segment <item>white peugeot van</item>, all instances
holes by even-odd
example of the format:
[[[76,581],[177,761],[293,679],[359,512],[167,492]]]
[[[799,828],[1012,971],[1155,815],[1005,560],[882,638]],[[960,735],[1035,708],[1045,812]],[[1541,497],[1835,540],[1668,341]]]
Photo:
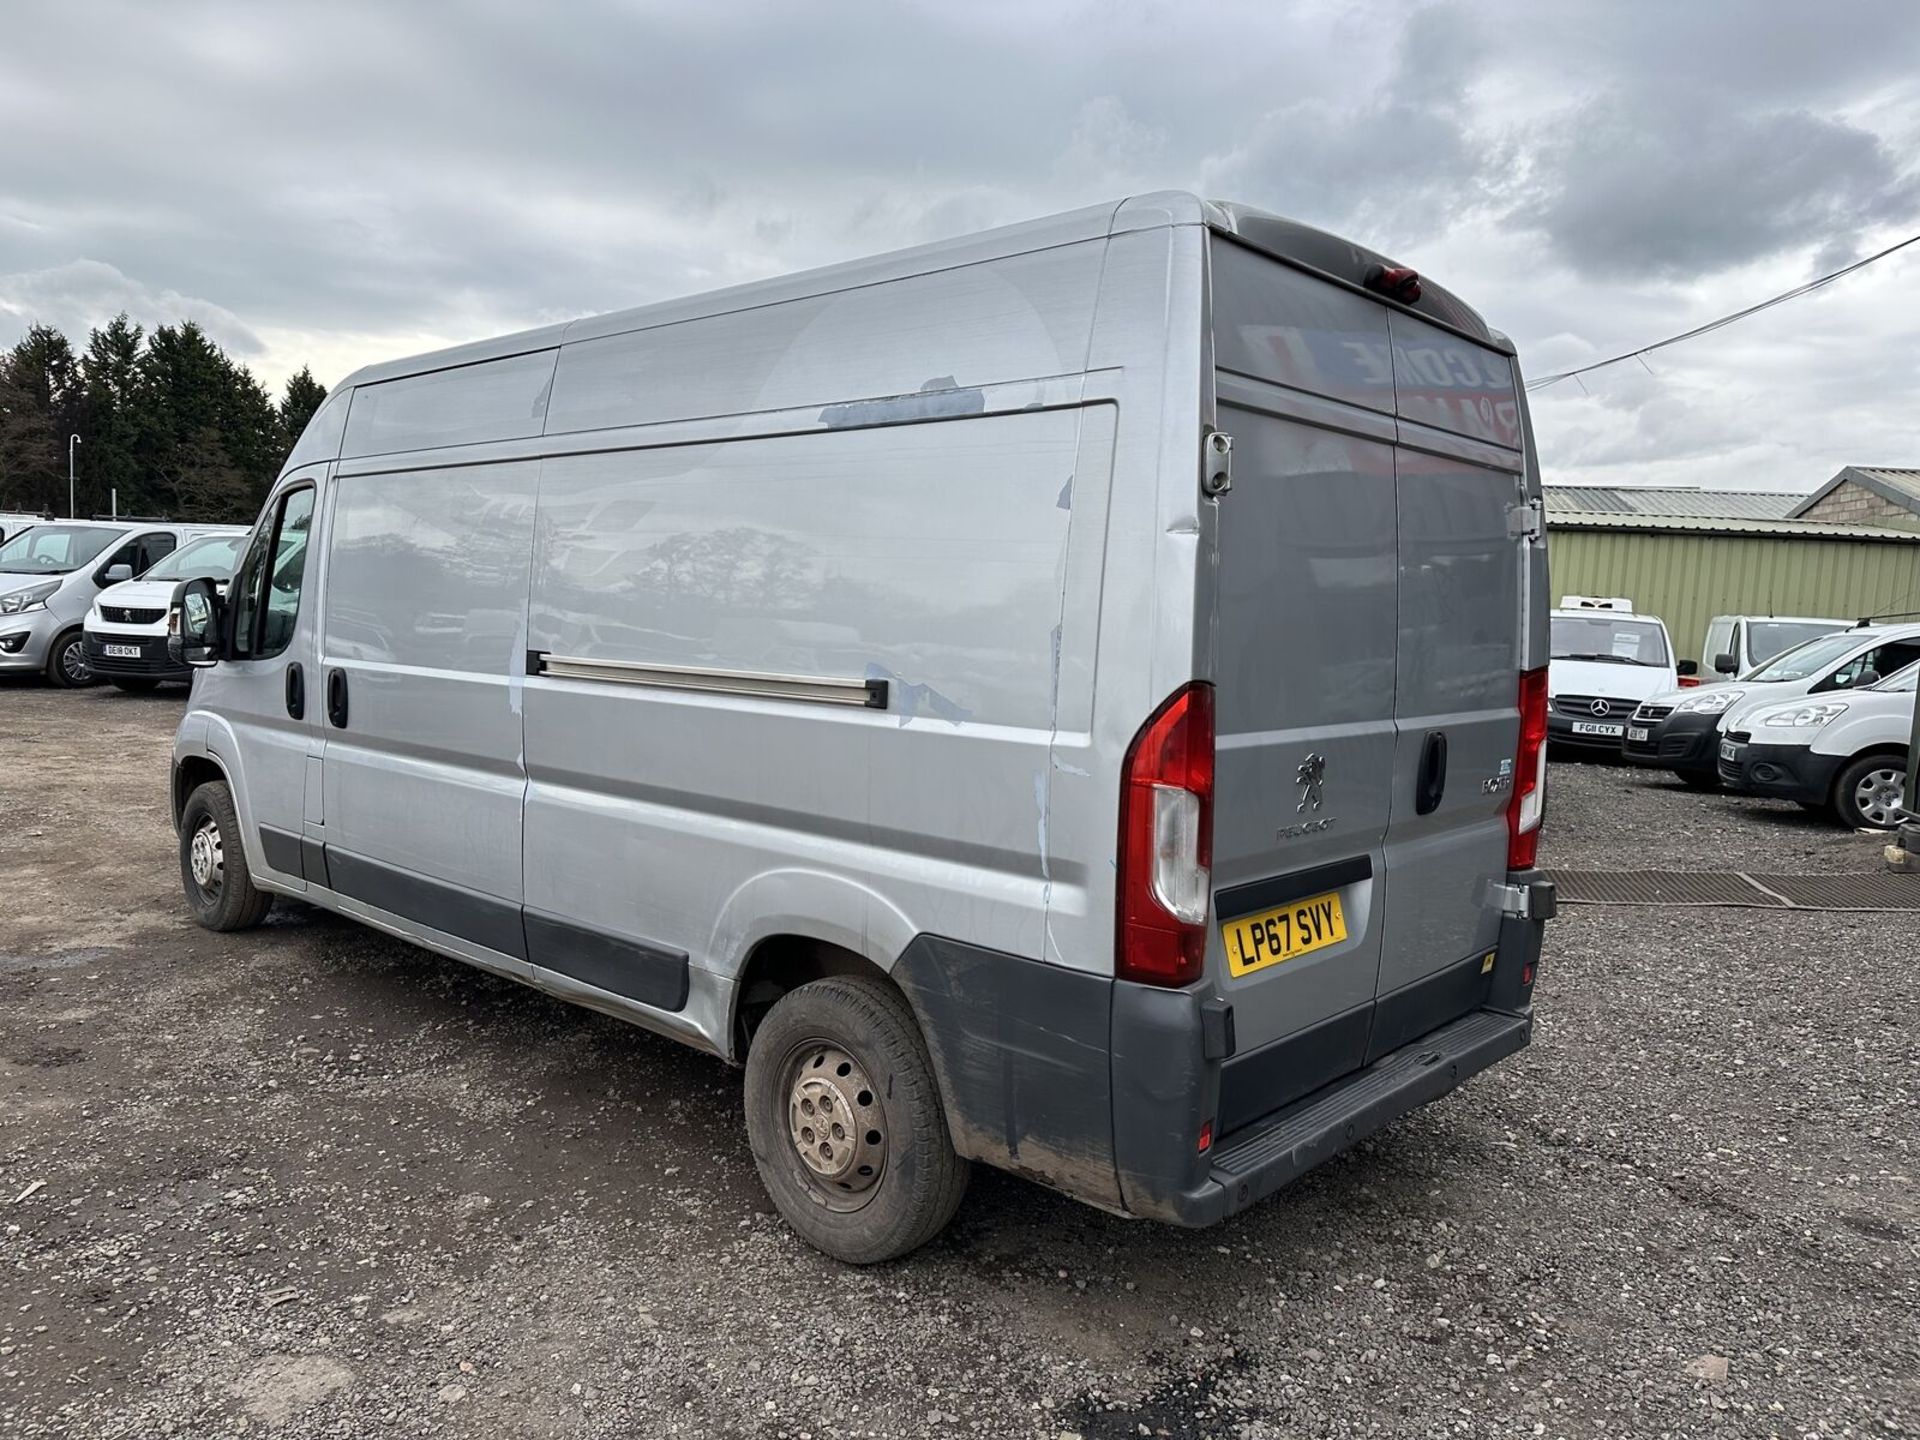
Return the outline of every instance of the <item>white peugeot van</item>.
[[[1512,346],[1451,294],[1364,248],[1257,211],[1162,193],[852,264],[376,366],[339,385],[300,439],[223,601],[210,581],[182,585],[182,656],[202,668],[174,747],[173,802],[187,904],[212,929],[257,924],[273,895],[293,895],[744,1064],[748,1141],[774,1203],[808,1241],[851,1262],[902,1255],[947,1223],[975,1160],[1009,1168],[1108,1210],[1195,1226],[1221,1219],[1524,1045],[1550,883],[1533,865],[1543,802],[1547,590],[1539,481]]]
[[[248,531],[244,526],[211,526],[134,579],[118,583],[99,593],[83,625],[85,661],[94,675],[127,692],[148,692],[164,681],[188,682],[193,671],[168,652],[172,596],[182,580],[205,577],[224,583],[231,575]]]

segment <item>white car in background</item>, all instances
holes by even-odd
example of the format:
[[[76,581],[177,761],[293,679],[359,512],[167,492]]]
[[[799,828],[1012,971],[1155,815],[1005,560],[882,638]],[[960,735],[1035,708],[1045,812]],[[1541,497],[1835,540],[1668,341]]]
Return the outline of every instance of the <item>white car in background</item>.
[[[176,587],[184,580],[205,577],[224,583],[230,577],[250,531],[246,526],[200,527],[201,533],[158,561],[137,578],[109,586],[97,596],[84,621],[84,652],[90,672],[127,692],[146,692],[166,681],[189,682],[192,671],[168,656],[169,611]]]
[[[1807,695],[1748,708],[1720,742],[1719,771],[1724,786],[1741,793],[1795,800],[1810,809],[1825,809],[1842,823],[1855,828],[1892,829],[1906,817],[1902,808],[1920,667],[1915,663],[1877,684],[1839,694]]]

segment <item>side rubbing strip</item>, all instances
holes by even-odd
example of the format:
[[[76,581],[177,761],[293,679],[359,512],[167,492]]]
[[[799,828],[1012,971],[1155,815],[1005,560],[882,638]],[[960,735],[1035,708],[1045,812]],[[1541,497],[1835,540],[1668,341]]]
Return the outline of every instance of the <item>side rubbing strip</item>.
[[[304,873],[301,836],[261,825],[258,833],[265,861],[271,869],[286,875],[301,877]]]
[[[884,709],[888,707],[888,682],[883,679],[858,680],[644,664],[632,662],[567,657],[532,651],[528,652],[528,674],[596,682],[792,700],[831,705]]]
[[[523,913],[529,961],[537,966],[661,1010],[677,1012],[685,1007],[689,991],[688,957],[685,952],[607,935],[529,909]]]
[[[484,896],[431,878],[342,851],[331,845],[326,847],[326,862],[334,891],[518,959],[527,958],[519,906]]]

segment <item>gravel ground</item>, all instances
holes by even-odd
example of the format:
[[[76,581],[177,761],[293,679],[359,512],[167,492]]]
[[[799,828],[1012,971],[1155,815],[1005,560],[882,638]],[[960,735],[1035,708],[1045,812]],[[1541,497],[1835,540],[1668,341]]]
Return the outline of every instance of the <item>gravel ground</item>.
[[[167,748],[180,700],[0,686],[0,861],[0,1435],[110,1437],[167,1434],[817,1437],[990,1436],[1824,1436],[1920,1434],[1920,1203],[1915,1202],[1919,924],[1895,917],[1573,908],[1552,927],[1532,1048],[1228,1225],[1192,1234],[1113,1219],[999,1174],[979,1173],[952,1232],[907,1262],[863,1272],[840,1268],[796,1242],[769,1209],[743,1139],[738,1074],[668,1043],[297,906],[254,934],[215,937],[184,918],[164,805]],[[1868,868],[1875,846],[1774,807],[1684,792],[1619,768],[1555,765],[1547,861],[1562,867]]]

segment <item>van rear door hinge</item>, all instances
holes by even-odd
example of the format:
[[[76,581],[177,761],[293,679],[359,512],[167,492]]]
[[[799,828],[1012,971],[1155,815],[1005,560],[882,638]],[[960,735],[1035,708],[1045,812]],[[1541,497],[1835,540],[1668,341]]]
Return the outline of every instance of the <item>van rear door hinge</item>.
[[[1544,532],[1543,500],[1529,499],[1511,505],[1507,511],[1507,530],[1510,538],[1538,539]]]
[[[1203,443],[1203,470],[1202,479],[1203,493],[1211,498],[1223,495],[1231,489],[1231,461],[1233,442],[1231,435],[1224,432],[1210,429],[1206,433]]]

